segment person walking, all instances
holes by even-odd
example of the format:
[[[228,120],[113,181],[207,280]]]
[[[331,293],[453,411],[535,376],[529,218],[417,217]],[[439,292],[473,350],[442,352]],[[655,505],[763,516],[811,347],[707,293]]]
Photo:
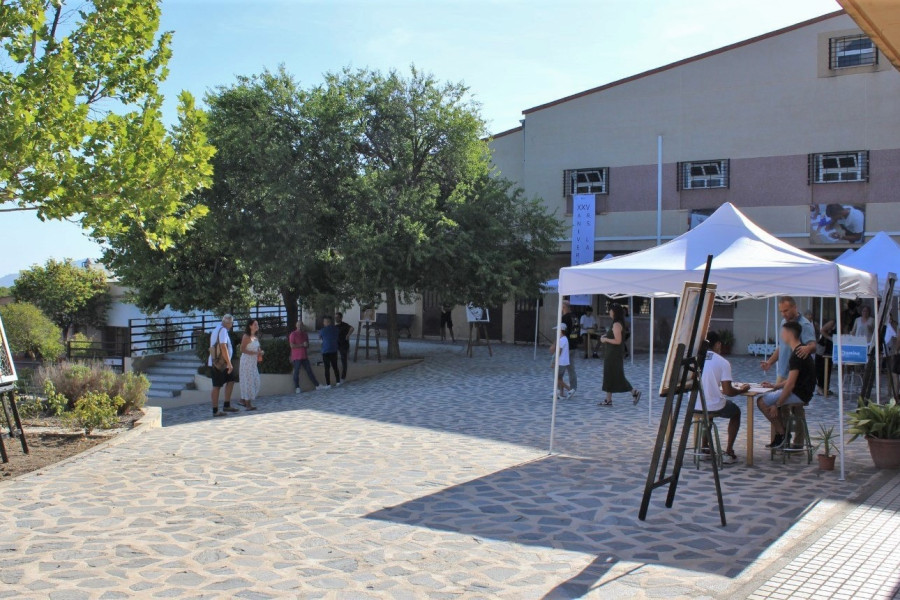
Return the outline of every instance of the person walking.
[[[613,406],[612,394],[630,392],[635,405],[640,401],[642,393],[634,388],[627,379],[624,372],[624,347],[625,331],[624,310],[620,304],[610,304],[609,315],[612,319],[612,325],[605,335],[600,340],[604,348],[604,357],[602,390],[606,393],[606,399],[598,405],[603,406]]]
[[[348,357],[351,337],[356,329],[344,321],[342,312],[335,313],[335,324],[338,329],[338,349],[341,365],[341,380],[345,381],[347,377]]]
[[[293,367],[293,380],[295,387],[295,393],[299,394],[302,392],[299,379],[301,366],[313,384],[314,388],[318,389],[320,385],[312,369],[308,356],[309,338],[302,321],[298,320],[295,326],[295,330],[289,335],[289,343],[291,350],[291,360]]]
[[[326,380],[325,389],[329,389],[331,385],[330,370],[333,369],[335,377],[335,387],[341,386],[341,379],[338,367],[338,343],[339,329],[334,325],[331,316],[327,316],[323,318],[323,326],[319,333],[321,341],[321,348],[324,366],[325,382]]]
[[[238,412],[238,409],[232,407],[230,402],[235,379],[234,369],[231,360],[233,353],[233,349],[229,333],[235,323],[232,315],[227,314],[222,317],[222,321],[213,331],[210,336],[210,342],[208,366],[211,370],[212,387],[211,394],[212,413],[214,417],[224,417],[229,412]],[[224,386],[225,394],[223,410],[221,413],[218,406],[220,391]]]
[[[559,399],[570,399],[576,394],[577,379],[574,366],[570,359],[570,347],[567,332],[567,325],[561,322],[556,329],[558,330],[558,340],[556,344],[551,345],[550,351],[553,356],[551,363],[551,368],[555,368],[555,364],[558,360],[558,375],[557,382]],[[568,373],[569,383],[568,386],[564,380],[564,373]]]
[[[441,306],[440,323],[440,333],[442,342],[446,340],[445,328],[448,332],[453,343],[455,343],[455,337],[453,329],[452,312],[453,306]]]
[[[239,361],[239,382],[241,399],[238,403],[248,411],[252,411],[258,408],[252,404],[259,392],[260,386],[260,377],[258,364],[262,359],[264,353],[260,346],[260,342],[258,338],[259,328],[259,323],[257,319],[250,319],[247,323],[241,342],[241,355]]]

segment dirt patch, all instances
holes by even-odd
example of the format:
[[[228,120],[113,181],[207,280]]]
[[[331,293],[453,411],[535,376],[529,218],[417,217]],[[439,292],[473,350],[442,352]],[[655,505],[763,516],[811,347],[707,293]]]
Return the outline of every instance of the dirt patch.
[[[135,410],[127,414],[120,416],[118,426],[112,430],[106,430],[97,435],[86,436],[70,430],[65,430],[64,425],[57,417],[36,417],[22,420],[29,451],[28,455],[23,453],[20,440],[4,436],[3,441],[9,457],[9,463],[0,463],[0,481],[5,481],[15,477],[61,461],[91,448],[114,436],[116,432],[132,428],[135,422],[143,416],[143,411]],[[42,429],[39,433],[28,431],[36,426]],[[57,430],[47,432],[44,428],[52,428]]]

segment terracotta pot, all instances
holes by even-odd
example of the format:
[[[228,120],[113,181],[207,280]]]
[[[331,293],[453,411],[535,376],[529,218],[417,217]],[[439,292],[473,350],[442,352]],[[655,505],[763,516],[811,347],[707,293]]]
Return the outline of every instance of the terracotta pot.
[[[835,467],[836,456],[826,456],[823,454],[818,454],[817,456],[820,470],[833,471]]]
[[[900,469],[900,439],[884,439],[869,437],[867,439],[871,456],[876,467],[880,469]]]

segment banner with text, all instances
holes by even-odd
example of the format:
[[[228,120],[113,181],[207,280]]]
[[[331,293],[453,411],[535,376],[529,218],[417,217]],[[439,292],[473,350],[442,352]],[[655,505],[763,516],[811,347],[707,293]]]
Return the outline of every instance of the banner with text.
[[[572,231],[571,262],[573,266],[594,262],[595,244],[595,196],[590,194],[573,195],[573,222]],[[590,295],[574,295],[569,298],[571,305],[591,305],[592,299]]]

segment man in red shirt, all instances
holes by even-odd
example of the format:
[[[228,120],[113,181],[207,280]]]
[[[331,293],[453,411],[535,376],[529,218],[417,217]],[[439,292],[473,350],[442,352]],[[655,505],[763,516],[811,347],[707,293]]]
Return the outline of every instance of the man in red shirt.
[[[301,393],[299,378],[301,366],[312,382],[314,387],[318,388],[319,384],[312,370],[308,357],[309,337],[301,320],[296,323],[296,329],[289,336],[289,342],[291,349],[291,361],[293,365],[293,380],[295,384],[295,393]]]

